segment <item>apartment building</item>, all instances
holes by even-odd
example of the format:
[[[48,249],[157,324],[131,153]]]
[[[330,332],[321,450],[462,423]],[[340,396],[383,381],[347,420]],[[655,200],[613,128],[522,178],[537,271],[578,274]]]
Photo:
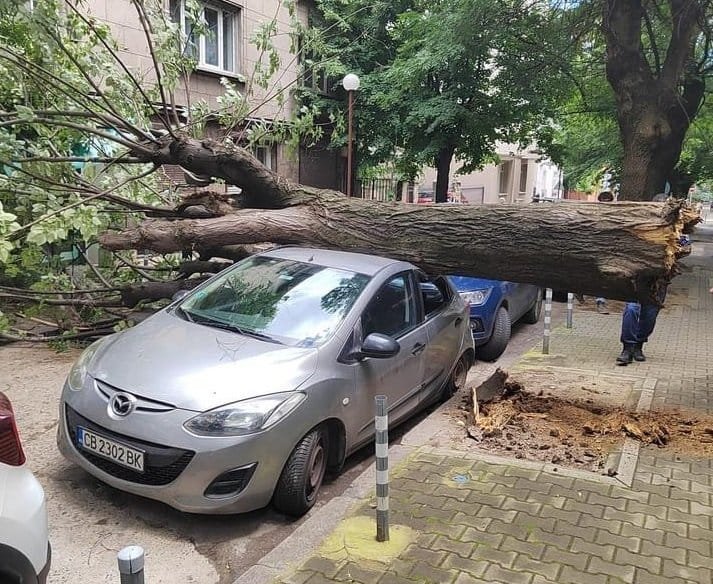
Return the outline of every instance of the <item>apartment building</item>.
[[[200,100],[213,110],[218,108],[217,98],[225,92],[220,82],[221,77],[228,79],[244,92],[257,63],[263,54],[249,41],[262,23],[276,19],[278,33],[274,37],[273,42],[280,56],[280,67],[267,90],[254,86],[248,123],[261,123],[290,118],[295,104],[290,94],[300,77],[300,64],[297,55],[290,52],[291,18],[286,5],[280,0],[207,0],[202,3],[203,17],[210,34],[191,36],[191,42],[198,65],[189,78],[178,84],[173,99],[179,112]],[[285,177],[304,184],[325,188],[341,188],[343,163],[339,154],[324,148],[302,149],[298,152],[291,152],[282,144],[255,148],[255,155],[266,165]],[[121,57],[138,78],[150,83],[155,80],[155,71],[145,34],[135,8],[128,0],[89,0],[88,9],[93,15],[109,24],[120,47]],[[173,20],[190,31],[186,0],[163,0],[165,9]],[[301,22],[307,23],[309,2],[297,1],[296,13]],[[284,92],[285,99],[281,101],[275,98],[278,92]]]
[[[497,144],[496,151],[499,158],[499,163],[485,165],[481,170],[469,173],[461,173],[462,164],[455,160],[452,162],[449,179],[449,188],[450,198],[456,202],[475,204],[516,203],[528,203],[534,200],[551,200],[563,197],[561,169],[537,152],[534,147],[523,149],[511,144]],[[435,189],[436,175],[436,168],[425,168],[421,179],[417,185],[417,195],[420,200],[425,201],[432,197]]]

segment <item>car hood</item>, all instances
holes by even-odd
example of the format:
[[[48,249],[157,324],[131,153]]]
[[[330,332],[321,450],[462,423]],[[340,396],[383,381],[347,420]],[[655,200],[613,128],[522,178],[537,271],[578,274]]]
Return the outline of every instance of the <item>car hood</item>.
[[[478,290],[484,290],[498,286],[503,283],[497,280],[493,280],[481,278],[458,276],[448,276],[449,280],[457,290],[459,292],[468,292]]]
[[[134,327],[108,338],[95,355],[89,367],[91,376],[115,388],[148,399],[167,403],[179,408],[197,411],[203,411],[237,401],[278,392],[295,390],[315,372],[317,360],[317,349],[289,347],[186,321],[167,311],[162,311]]]

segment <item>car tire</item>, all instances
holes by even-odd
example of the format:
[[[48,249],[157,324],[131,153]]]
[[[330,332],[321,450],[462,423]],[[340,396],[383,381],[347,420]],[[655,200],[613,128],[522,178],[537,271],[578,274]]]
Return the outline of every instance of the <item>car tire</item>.
[[[507,310],[503,305],[497,311],[492,334],[488,342],[481,346],[477,350],[477,355],[481,360],[488,361],[493,361],[500,357],[506,348],[511,335],[511,320]]]
[[[442,396],[442,400],[447,400],[457,392],[464,387],[467,379],[468,371],[471,365],[471,357],[465,352],[459,359],[443,389]]]
[[[323,481],[328,461],[328,434],[325,428],[317,427],[304,436],[293,450],[284,467],[276,488],[273,498],[273,504],[276,509],[284,514],[296,517],[300,517],[309,511],[316,501],[318,493]]]
[[[539,320],[541,315],[542,307],[543,302],[541,293],[538,293],[538,296],[535,302],[525,314],[522,318],[522,321],[527,324],[536,324]]]

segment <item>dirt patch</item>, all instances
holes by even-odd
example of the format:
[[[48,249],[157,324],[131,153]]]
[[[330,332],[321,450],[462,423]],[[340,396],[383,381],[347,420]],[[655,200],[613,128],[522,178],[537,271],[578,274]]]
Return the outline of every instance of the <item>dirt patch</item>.
[[[460,420],[473,447],[521,459],[535,460],[614,475],[615,470],[607,467],[607,457],[627,437],[649,444],[671,449],[677,453],[695,456],[713,456],[713,416],[679,410],[664,410],[640,412],[623,407],[597,403],[592,399],[567,399],[552,395],[544,395],[543,389],[536,392],[527,391],[519,380],[508,379],[508,374],[499,370],[488,383],[485,401],[479,401],[475,409],[472,395],[463,398],[459,407]],[[493,395],[494,388],[500,382],[501,388],[500,395]]]

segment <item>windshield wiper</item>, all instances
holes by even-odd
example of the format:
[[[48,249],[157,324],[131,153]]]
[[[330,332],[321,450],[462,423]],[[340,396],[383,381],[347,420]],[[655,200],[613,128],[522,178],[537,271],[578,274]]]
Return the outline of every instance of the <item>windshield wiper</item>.
[[[194,313],[189,313],[179,307],[182,313],[192,322],[200,324],[204,324],[211,327],[238,333],[244,336],[249,336],[263,340],[280,344],[284,344],[268,335],[256,331],[245,329],[233,324],[218,320],[212,319],[208,317]]]
[[[178,306],[173,310],[177,313],[190,322],[195,322],[195,321],[193,317],[188,311],[184,310],[181,306]]]

